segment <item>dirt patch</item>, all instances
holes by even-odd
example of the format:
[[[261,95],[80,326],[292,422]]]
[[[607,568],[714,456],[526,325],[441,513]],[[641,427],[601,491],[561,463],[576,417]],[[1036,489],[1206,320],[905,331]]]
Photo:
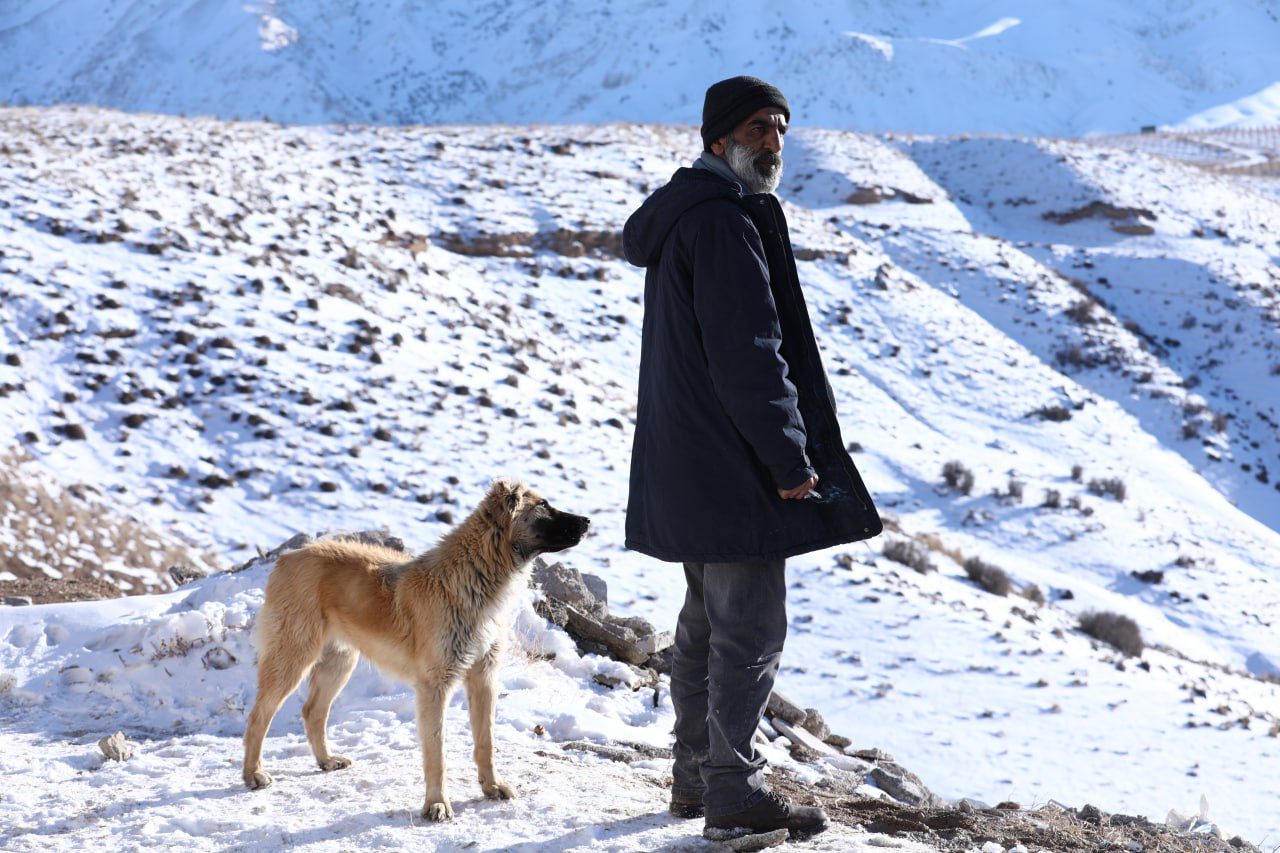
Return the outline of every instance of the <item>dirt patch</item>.
[[[447,251],[462,255],[486,257],[529,257],[539,250],[547,250],[565,257],[590,257],[611,259],[623,257],[621,232],[613,230],[581,229],[559,229],[540,233],[517,232],[498,234],[442,234],[436,240]]]
[[[1090,806],[1071,810],[1055,804],[1026,809],[1009,802],[994,808],[974,808],[966,804],[936,808],[909,807],[890,801],[852,796],[848,793],[800,784],[790,772],[776,767],[770,777],[771,786],[799,803],[823,806],[833,821],[865,828],[869,832],[905,837],[943,851],[963,851],[977,849],[992,841],[1007,849],[1020,845],[1031,851],[1143,850],[1170,853],[1257,851],[1255,847],[1239,838],[1226,841],[1210,836],[1182,831],[1135,816],[1108,814]]]
[[[1111,220],[1130,220],[1135,222],[1142,219],[1153,221],[1157,219],[1156,215],[1149,210],[1133,207],[1121,207],[1100,201],[1095,201],[1078,209],[1066,212],[1048,212],[1043,215],[1044,219],[1060,224],[1065,224],[1088,218],[1101,218]]]
[[[7,581],[0,581],[0,602],[10,596],[21,596],[30,598],[34,604],[97,600],[123,597],[124,593],[118,586],[99,578],[76,578],[54,579],[45,576]]]

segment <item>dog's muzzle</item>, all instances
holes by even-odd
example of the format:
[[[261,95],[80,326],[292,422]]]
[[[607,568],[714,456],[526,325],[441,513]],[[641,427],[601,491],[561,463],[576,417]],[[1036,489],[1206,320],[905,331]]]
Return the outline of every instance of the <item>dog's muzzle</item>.
[[[554,518],[546,521],[539,532],[543,550],[550,552],[560,551],[575,546],[582,540],[590,526],[590,518],[566,513],[560,513]]]

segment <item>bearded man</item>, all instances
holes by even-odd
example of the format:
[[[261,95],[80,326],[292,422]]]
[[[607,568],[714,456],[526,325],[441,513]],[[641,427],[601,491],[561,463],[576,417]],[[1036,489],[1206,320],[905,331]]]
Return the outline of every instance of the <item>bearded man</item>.
[[[708,828],[788,829],[797,835],[821,832],[828,822],[821,809],[793,805],[764,785],[765,762],[752,743],[772,688],[786,634],[785,558],[873,536],[883,529],[878,514],[845,448],[800,286],[782,207],[772,193],[781,181],[783,145],[791,114],[782,92],[757,78],[741,76],[715,83],[706,91],[701,132],[705,150],[691,168],[681,168],[632,215],[624,228],[624,251],[629,262],[647,268],[637,415],[626,522],[626,546],[664,561],[682,562],[688,589],[677,625],[671,689],[676,715],[671,813],[684,817],[704,816]]]

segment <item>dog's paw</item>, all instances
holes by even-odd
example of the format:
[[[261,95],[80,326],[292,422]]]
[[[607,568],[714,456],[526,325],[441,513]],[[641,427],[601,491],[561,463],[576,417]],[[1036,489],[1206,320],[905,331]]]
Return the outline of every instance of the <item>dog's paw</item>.
[[[333,755],[326,759],[318,762],[320,769],[327,772],[343,769],[351,766],[352,762],[349,758],[337,755]]]
[[[502,800],[516,799],[516,793],[510,786],[503,782],[498,781],[490,784],[482,784],[482,789],[486,798]]]
[[[422,815],[425,819],[438,822],[452,819],[453,815],[453,810],[448,800],[443,802],[427,803],[424,807]]]
[[[249,789],[253,790],[265,788],[273,784],[273,777],[265,771],[259,770],[250,773],[246,772],[243,777],[246,785]]]

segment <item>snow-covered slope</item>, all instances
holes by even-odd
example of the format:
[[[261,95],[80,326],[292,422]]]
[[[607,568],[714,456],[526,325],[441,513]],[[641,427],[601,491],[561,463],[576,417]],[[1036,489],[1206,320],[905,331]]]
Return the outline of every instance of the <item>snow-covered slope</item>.
[[[408,3],[403,0],[265,0],[249,4],[175,0],[15,0],[0,7],[0,102],[20,104],[82,103],[136,110],[295,122],[448,123],[629,121],[697,123],[706,84],[743,71],[766,77],[788,92],[798,124],[879,131],[1028,133],[1071,136],[1102,132],[1134,132],[1143,125],[1219,126],[1278,123],[1280,107],[1275,87],[1280,75],[1280,12],[1270,0],[1137,0],[1123,4],[1094,0],[1023,3],[1006,0],[932,0],[908,4],[869,0],[780,4],[751,0],[727,6],[682,0],[583,0]]]
[[[846,436],[892,527],[881,541],[792,560],[791,639],[780,686],[862,744],[888,748],[944,796],[1086,803],[1162,817],[1170,807],[1192,812],[1203,792],[1223,825],[1256,841],[1279,830],[1277,796],[1263,784],[1275,762],[1280,696],[1266,677],[1280,664],[1276,475],[1280,462],[1275,223],[1280,202],[1230,179],[1095,145],[1031,140],[892,138],[800,129],[789,137],[783,198]],[[571,553],[573,565],[608,579],[614,609],[671,625],[683,591],[679,571],[621,549],[643,277],[614,254],[624,217],[698,147],[691,127],[293,128],[74,110],[0,110],[0,388],[0,422],[52,476],[111,485],[118,505],[233,561],[303,530],[386,526],[419,548],[448,528],[498,475],[522,476],[561,507],[593,516],[593,535]],[[0,639],[14,694],[34,697],[78,651],[46,627],[58,612],[6,613]],[[1074,615],[1093,607],[1129,614],[1157,648],[1127,663],[1074,631]],[[958,561],[975,556],[1003,567],[1020,587],[1036,583],[1049,603],[992,597],[967,581]],[[125,671],[103,689],[112,714],[137,723],[145,688]],[[922,576],[879,555],[885,543],[909,538],[924,545],[939,572]],[[969,496],[943,487],[940,469],[960,459],[977,479]],[[76,620],[106,625],[126,602],[77,611]],[[341,719],[358,728],[374,718],[357,702]],[[230,608],[233,590],[201,602]],[[243,668],[221,685],[246,689]],[[203,714],[214,693],[192,693]],[[6,726],[26,711],[5,705]],[[1164,573],[1156,584],[1131,572]]]

